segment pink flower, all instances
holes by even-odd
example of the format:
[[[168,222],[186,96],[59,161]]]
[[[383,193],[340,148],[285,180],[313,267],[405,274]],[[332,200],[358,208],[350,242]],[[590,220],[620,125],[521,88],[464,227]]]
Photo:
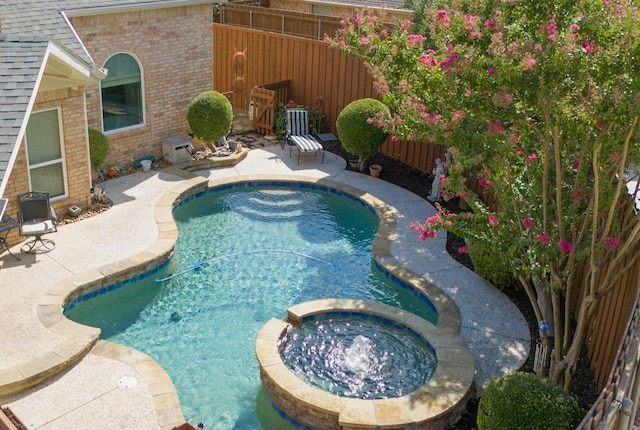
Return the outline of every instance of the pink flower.
[[[526,229],[530,229],[535,227],[536,223],[532,218],[523,218],[521,221],[524,228]]]
[[[617,249],[619,246],[619,239],[615,237],[610,237],[605,239],[605,244],[608,249],[613,250]]]
[[[450,19],[446,11],[444,10],[438,10],[436,13],[436,21],[442,23],[443,27],[448,28],[450,23]]]
[[[481,187],[490,188],[492,185],[493,184],[489,181],[483,178],[479,178],[481,179],[478,179],[478,183]]]
[[[458,253],[461,254],[466,253],[468,250],[468,245],[464,245],[458,248]]]
[[[408,41],[408,45],[410,46],[422,44],[426,39],[426,37],[420,34],[411,34],[407,36]]]
[[[402,23],[400,28],[402,32],[403,31],[407,30],[411,25],[411,21],[406,19],[402,22]]]
[[[441,213],[439,212],[434,215],[430,217],[426,220],[426,224],[429,225],[434,225],[438,224],[441,218]]]
[[[435,231],[427,229],[426,229],[420,233],[419,238],[421,240],[430,239],[434,239],[436,238],[436,234]]]
[[[495,66],[493,66],[489,68],[487,72],[489,75],[490,76],[492,77],[496,75],[497,70]]]
[[[536,162],[538,159],[538,158],[536,154],[532,154],[528,156],[527,159],[532,162]]]
[[[499,222],[498,215],[494,213],[493,213],[489,215],[488,222],[491,227],[495,227],[497,226]]]
[[[584,41],[581,46],[583,50],[586,54],[592,54],[596,52],[597,52],[597,48],[594,42],[592,41],[588,42]]]
[[[619,154],[615,153],[611,155],[612,160],[617,163],[617,161],[618,163],[620,158]]]
[[[461,110],[458,110],[454,112],[452,116],[452,122],[457,123],[460,119],[466,115],[465,111]]]
[[[418,62],[426,66],[428,66],[433,67],[437,65],[437,62],[435,58],[432,58],[428,56],[429,55],[422,53],[418,59]]]
[[[399,140],[397,136],[393,135],[392,137],[391,135],[391,141],[395,143],[396,142]]]
[[[420,240],[431,239],[435,238],[436,236],[435,231],[430,229],[423,225],[417,222],[415,222],[410,225],[410,229],[416,231],[420,232],[419,238]]]
[[[365,45],[369,43],[369,39],[368,38],[363,36],[363,37],[360,38],[360,43],[361,45]]]
[[[494,19],[487,19],[484,23],[485,27],[489,28],[490,29],[495,29],[496,27],[496,20]]]
[[[579,157],[577,158],[576,158],[572,166],[572,167],[574,170],[578,170],[581,162],[581,158]]]
[[[550,238],[548,235],[544,234],[538,234],[536,235],[535,236],[535,240],[544,245],[548,245],[550,242]]]
[[[573,244],[564,240],[560,240],[559,243],[559,247],[561,252],[567,254],[571,253],[573,249]]]
[[[500,133],[505,131],[504,127],[498,121],[494,121],[487,126],[488,131],[491,133]]]
[[[522,69],[529,72],[533,71],[536,61],[533,57],[527,57],[523,59],[522,64]]]
[[[507,106],[512,103],[513,99],[513,95],[508,93],[501,92],[497,92],[493,97],[493,101],[496,105],[501,106]]]

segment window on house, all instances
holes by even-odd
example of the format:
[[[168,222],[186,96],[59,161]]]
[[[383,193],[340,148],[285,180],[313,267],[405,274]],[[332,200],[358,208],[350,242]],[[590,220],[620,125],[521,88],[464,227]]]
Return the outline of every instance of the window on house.
[[[32,191],[48,192],[51,198],[66,196],[66,175],[62,144],[62,128],[60,122],[60,117],[58,108],[32,113],[27,124],[26,140],[30,185]]]
[[[104,66],[108,71],[108,76],[101,81],[101,90],[103,121],[103,127],[105,132],[134,127],[144,123],[143,96],[141,70],[137,60],[129,54],[120,53],[111,57]]]

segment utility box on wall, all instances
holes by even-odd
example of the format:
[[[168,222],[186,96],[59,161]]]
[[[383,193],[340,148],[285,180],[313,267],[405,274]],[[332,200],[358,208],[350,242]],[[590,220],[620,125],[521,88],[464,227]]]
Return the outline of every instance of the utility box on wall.
[[[172,164],[177,164],[192,160],[191,149],[191,139],[181,136],[173,136],[163,139],[162,146],[163,155],[166,159],[166,160]]]

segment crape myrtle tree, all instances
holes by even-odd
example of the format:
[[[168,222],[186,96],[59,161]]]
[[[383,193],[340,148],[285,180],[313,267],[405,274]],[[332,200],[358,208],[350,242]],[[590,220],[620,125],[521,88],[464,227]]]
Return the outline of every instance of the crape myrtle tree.
[[[470,248],[476,243],[490,244],[526,290],[538,320],[541,341],[551,353],[543,373],[568,389],[591,317],[602,299],[640,256],[633,253],[640,236],[640,222],[626,184],[629,168],[638,162],[640,150],[640,13],[630,1],[596,0],[433,0],[425,6],[422,23],[400,22],[388,29],[379,17],[366,9],[353,20],[347,22],[330,42],[345,53],[362,59],[370,70],[381,99],[394,114],[385,127],[392,138],[447,145],[452,156],[447,177],[442,179],[443,197],[466,199],[473,211],[457,215],[441,210],[434,216],[413,226],[424,240],[444,229],[468,239]],[[470,177],[497,199],[497,207],[491,210],[468,187]],[[576,288],[584,288],[577,310],[570,301]],[[577,266],[587,264],[586,276],[577,277]],[[411,33],[415,28],[422,29],[422,34]]]

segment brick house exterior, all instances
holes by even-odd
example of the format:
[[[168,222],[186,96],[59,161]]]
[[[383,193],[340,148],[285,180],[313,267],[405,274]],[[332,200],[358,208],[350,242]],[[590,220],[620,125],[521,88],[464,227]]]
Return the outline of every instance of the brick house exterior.
[[[0,107],[20,105],[23,110],[15,112],[0,108],[0,196],[9,199],[6,214],[17,217],[17,196],[31,190],[25,135],[26,125],[31,114],[48,109],[57,109],[61,128],[64,171],[66,188],[64,195],[52,199],[52,205],[58,214],[64,213],[72,204],[85,208],[90,204],[92,184],[87,127],[103,130],[100,80],[106,61],[115,54],[126,53],[137,59],[140,67],[143,95],[144,121],[134,127],[106,132],[111,147],[105,165],[125,167],[138,157],[153,155],[158,159],[162,157],[162,139],[174,135],[187,135],[189,131],[186,115],[190,101],[197,95],[212,88],[212,28],[213,2],[205,0],[160,0],[143,2],[131,0],[82,0],[26,2],[9,0],[0,7],[0,44],[22,44],[31,37],[41,42],[62,47],[61,62],[45,54],[40,65],[39,78],[34,78],[33,92],[20,91],[20,100],[27,98],[24,104],[17,104],[5,88],[13,89],[12,77],[1,83]],[[10,71],[21,65],[19,56],[8,57],[0,45],[0,72]],[[80,69],[99,70],[90,76],[78,77],[66,71],[66,62]],[[7,239],[11,245],[22,239],[14,229]],[[19,122],[18,127],[2,129],[10,121]],[[33,7],[35,12],[30,14],[21,9]]]
[[[144,10],[111,14],[70,17],[71,23],[99,67],[103,67],[110,56],[120,52],[126,52],[139,59],[143,73],[145,123],[142,127],[126,131],[106,133],[110,143],[110,151],[106,161],[107,165],[123,166],[137,158],[152,154],[158,159],[162,157],[162,139],[175,135],[187,136],[189,131],[186,115],[190,102],[199,94],[212,88],[212,5],[203,4],[194,6]],[[99,86],[87,87],[87,114],[89,126],[102,131],[102,121]]]

